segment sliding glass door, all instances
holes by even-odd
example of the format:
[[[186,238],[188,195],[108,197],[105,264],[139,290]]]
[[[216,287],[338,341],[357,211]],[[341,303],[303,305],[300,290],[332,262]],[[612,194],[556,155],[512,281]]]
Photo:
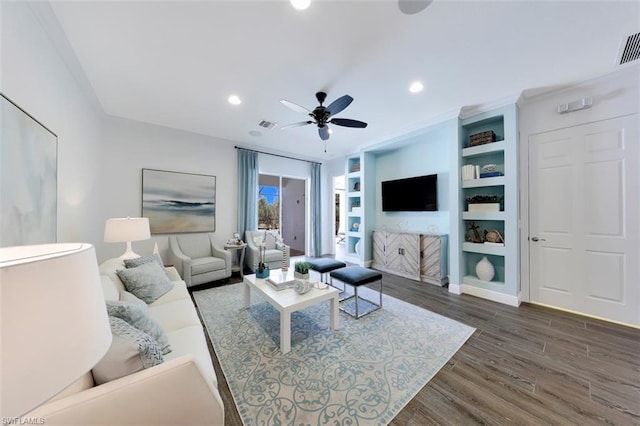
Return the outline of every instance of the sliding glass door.
[[[305,221],[306,207],[306,180],[272,175],[259,174],[258,183],[259,190],[258,201],[258,229],[278,229],[285,243],[290,246],[292,256],[305,254],[306,242],[306,225]]]

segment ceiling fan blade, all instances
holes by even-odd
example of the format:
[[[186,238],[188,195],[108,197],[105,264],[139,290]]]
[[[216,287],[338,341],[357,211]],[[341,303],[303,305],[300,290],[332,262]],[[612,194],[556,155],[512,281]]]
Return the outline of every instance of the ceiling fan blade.
[[[326,108],[330,115],[334,115],[344,110],[354,100],[350,95],[345,95],[335,100],[330,104]]]
[[[427,8],[431,4],[433,0],[398,0],[398,5],[401,12],[410,15],[418,13]]]
[[[281,103],[286,106],[295,111],[300,112],[306,114],[311,114],[311,111],[310,111],[306,108],[294,103],[283,99],[284,100],[280,100]]]
[[[328,121],[332,124],[333,124],[346,127],[361,128],[366,128],[368,124],[364,122],[356,120],[351,119],[339,118],[335,118]]]
[[[329,139],[329,127],[326,125],[324,125],[318,128],[318,129],[320,137],[323,141],[325,141]]]
[[[292,123],[281,127],[281,130],[294,127],[298,127],[314,123],[311,121],[301,121],[303,122]]]

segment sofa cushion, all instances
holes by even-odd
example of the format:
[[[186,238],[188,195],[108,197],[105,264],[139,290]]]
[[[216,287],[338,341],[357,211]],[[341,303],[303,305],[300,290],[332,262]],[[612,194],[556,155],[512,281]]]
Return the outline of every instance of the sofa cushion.
[[[156,262],[149,262],[134,268],[117,270],[117,274],[125,285],[127,291],[132,293],[147,303],[151,303],[172,289],[173,285],[162,268]]]
[[[156,339],[161,349],[163,354],[167,354],[171,349],[165,332],[159,323],[148,314],[145,310],[135,303],[118,301],[106,301],[107,311],[110,316],[120,318],[138,329],[150,335]]]
[[[192,259],[191,266],[191,275],[197,275],[219,270],[224,270],[226,266],[225,260],[220,258],[214,257],[204,257],[202,258]]]
[[[277,261],[281,261],[282,259],[283,254],[281,250],[271,249],[273,250],[266,250],[264,255],[265,263],[267,263]]]
[[[103,293],[105,300],[110,300],[115,301],[119,300],[119,296],[120,296],[118,288],[111,278],[105,275],[101,275],[101,280],[103,291]]]
[[[150,307],[157,306],[162,304],[185,299],[191,301],[191,298],[187,289],[186,283],[183,281],[172,281],[173,287],[170,291],[166,293],[156,300],[148,305]]]
[[[183,355],[191,355],[204,374],[206,378],[210,380],[213,385],[217,388],[217,380],[215,372],[208,348],[205,336],[202,327],[198,326],[194,326],[184,328],[168,333],[169,343],[176,349],[171,353],[164,357],[167,361],[178,358]]]
[[[265,248],[268,250],[272,250],[276,249],[276,243],[278,242],[278,238],[272,233],[271,232],[267,232],[264,239],[265,243]]]
[[[176,241],[177,241],[181,251],[187,256],[191,258],[199,258],[209,256],[212,254],[211,241],[208,234],[194,234],[192,235],[182,235],[176,236]]]
[[[123,282],[120,279],[116,271],[126,268],[122,260],[118,258],[114,258],[106,260],[106,261],[99,265],[100,274],[108,276],[113,282],[116,286],[118,290],[124,290],[126,289]]]
[[[131,268],[139,266],[146,263],[152,262],[156,262],[159,266],[163,268],[164,266],[163,262],[159,254],[154,254],[150,256],[142,256],[137,258],[129,259],[125,259],[124,262],[126,268]]]
[[[151,305],[149,308],[149,314],[162,328],[167,334],[183,327],[197,326],[202,327],[201,323],[192,301],[186,300],[178,300],[168,303],[157,305]]]
[[[92,370],[95,383],[99,385],[153,366],[163,363],[163,356],[156,340],[147,334],[137,329],[120,318],[110,317],[109,319],[113,337],[111,346],[105,355]]]

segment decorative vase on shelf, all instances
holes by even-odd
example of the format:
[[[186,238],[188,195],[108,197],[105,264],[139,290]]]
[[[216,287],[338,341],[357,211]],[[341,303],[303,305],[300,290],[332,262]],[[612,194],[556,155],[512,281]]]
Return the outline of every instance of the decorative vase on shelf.
[[[495,275],[495,271],[494,267],[485,255],[476,265],[476,274],[479,279],[485,281],[491,281]]]
[[[355,243],[354,248],[355,253],[359,255],[360,253],[360,247],[361,241],[359,240]]]

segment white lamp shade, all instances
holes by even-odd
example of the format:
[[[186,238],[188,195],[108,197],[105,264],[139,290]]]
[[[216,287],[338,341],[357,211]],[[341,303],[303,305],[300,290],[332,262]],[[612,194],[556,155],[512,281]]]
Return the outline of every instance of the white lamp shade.
[[[3,418],[23,415],[57,394],[92,369],[108,350],[112,339],[95,252],[92,244],[70,243],[0,248],[0,323],[2,338],[0,373],[0,411]]]
[[[151,239],[149,222],[148,218],[112,218],[107,220],[105,228],[104,237],[104,242],[127,242]]]

